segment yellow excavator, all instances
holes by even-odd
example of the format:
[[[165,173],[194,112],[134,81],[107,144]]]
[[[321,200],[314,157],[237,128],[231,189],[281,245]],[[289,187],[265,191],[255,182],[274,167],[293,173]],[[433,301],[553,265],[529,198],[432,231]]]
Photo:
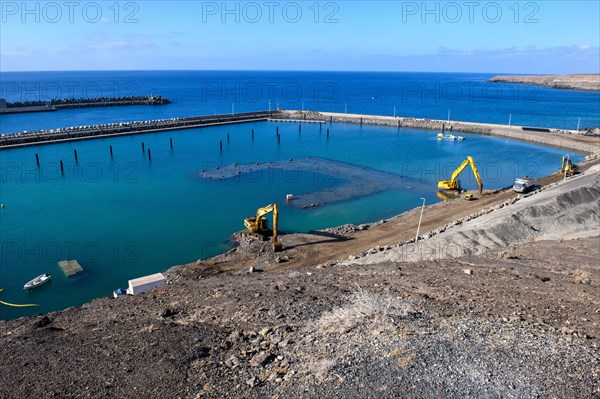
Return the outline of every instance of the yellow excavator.
[[[244,224],[250,233],[255,234],[259,234],[266,237],[270,232],[267,219],[263,216],[273,212],[273,223],[272,238],[273,236],[272,244],[273,252],[280,252],[283,247],[282,243],[277,241],[277,233],[279,212],[277,203],[275,203],[258,209],[255,216],[248,217],[244,219]]]
[[[562,161],[562,163],[560,173],[562,175],[566,175],[564,174],[571,176],[577,171],[577,165],[572,162],[567,156],[563,156]]]
[[[478,185],[479,189],[479,194],[482,194],[483,185],[481,180],[479,174],[478,170],[472,157],[468,156],[466,160],[454,171],[450,179],[451,180],[443,180],[438,182],[438,189],[445,190],[460,190],[460,186],[457,179],[460,174],[466,167],[470,165],[472,169]]]

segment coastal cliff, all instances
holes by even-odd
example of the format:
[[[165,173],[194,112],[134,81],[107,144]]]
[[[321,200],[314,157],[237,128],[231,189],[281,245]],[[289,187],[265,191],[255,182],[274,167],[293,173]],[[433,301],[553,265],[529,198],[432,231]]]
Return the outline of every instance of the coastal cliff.
[[[516,83],[540,85],[558,89],[565,89],[589,91],[600,91],[600,74],[571,74],[573,75],[551,76],[496,76],[488,80],[490,82]]]

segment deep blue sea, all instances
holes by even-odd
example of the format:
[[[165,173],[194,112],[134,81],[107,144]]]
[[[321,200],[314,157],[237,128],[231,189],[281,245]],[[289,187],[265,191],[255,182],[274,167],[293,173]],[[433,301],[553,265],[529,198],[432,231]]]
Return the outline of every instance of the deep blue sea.
[[[54,98],[141,95],[157,94],[169,98],[174,103],[161,107],[98,108],[94,109],[63,110],[54,114],[2,115],[0,133],[98,123],[213,114],[221,114],[280,108],[386,115],[395,115],[447,120],[449,111],[452,120],[508,124],[510,118],[513,125],[550,127],[575,129],[581,117],[580,127],[600,126],[600,93],[550,89],[536,86],[485,82],[495,74],[439,73],[299,72],[178,71],[134,71],[92,72],[32,72],[0,74],[0,97],[10,101],[49,100]]]
[[[227,238],[234,232],[243,229],[243,218],[275,200],[281,203],[281,229],[288,232],[306,231],[348,223],[362,223],[386,218],[420,205],[422,196],[428,204],[436,202],[436,181],[448,176],[468,154],[476,159],[486,188],[508,187],[518,175],[544,176],[558,169],[565,151],[497,138],[466,134],[463,142],[438,141],[433,131],[339,124],[328,125],[330,137],[315,124],[304,124],[299,134],[297,124],[262,122],[89,140],[0,151],[0,201],[6,206],[0,210],[1,257],[0,262],[0,300],[17,303],[38,303],[41,307],[20,309],[0,305],[0,318],[12,318],[79,305],[127,284],[127,280],[228,250]],[[394,115],[425,117],[457,120],[506,123],[512,112],[512,124],[576,128],[579,117],[583,126],[600,126],[600,94],[484,83],[492,75],[470,74],[283,72],[89,72],[1,73],[1,96],[10,101],[47,100],[54,98],[161,94],[174,102],[164,106],[94,108],[0,116],[1,133],[89,124],[282,108]],[[405,176],[407,186],[305,210],[284,204],[285,195],[312,192],[345,183],[344,177],[320,173],[318,159],[310,170],[291,174],[279,169],[266,176],[218,181],[200,180],[196,172],[221,165],[288,160],[310,156],[349,163]],[[70,279],[63,276],[56,261],[78,259],[86,271]],[[26,281],[42,273],[53,273],[52,282],[28,293],[21,288]],[[476,188],[472,177],[467,173],[460,179],[466,188]],[[152,150],[152,160],[141,149],[141,143]],[[280,146],[274,137],[277,126],[282,137]],[[36,152],[42,161],[39,170],[34,163]],[[65,162],[65,175],[60,174],[59,160]],[[578,163],[584,156],[568,153]],[[73,149],[77,149],[79,162],[74,162]],[[222,154],[219,150],[219,139],[225,142]],[[113,146],[114,158],[110,157],[109,146]],[[490,98],[493,89],[500,98]]]

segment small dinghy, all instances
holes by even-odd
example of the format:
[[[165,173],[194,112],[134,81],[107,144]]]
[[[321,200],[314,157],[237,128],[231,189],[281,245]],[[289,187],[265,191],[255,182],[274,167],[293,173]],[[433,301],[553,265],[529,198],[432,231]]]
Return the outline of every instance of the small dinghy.
[[[38,287],[38,286],[42,285],[47,282],[51,279],[51,275],[49,274],[43,274],[26,283],[23,288],[26,290]]]

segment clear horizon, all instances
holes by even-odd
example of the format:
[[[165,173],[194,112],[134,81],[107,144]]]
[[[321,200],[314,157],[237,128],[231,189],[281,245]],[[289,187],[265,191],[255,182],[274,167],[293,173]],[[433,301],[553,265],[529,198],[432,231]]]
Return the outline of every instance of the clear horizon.
[[[409,71],[399,70],[395,71],[389,70],[331,70],[306,70],[284,69],[277,70],[261,69],[82,69],[80,70],[0,70],[0,73],[20,73],[67,72],[134,72],[138,71],[143,72],[169,72],[186,71],[191,72],[195,71],[202,72],[297,72],[308,73],[313,72],[317,73],[321,72],[326,73],[388,73],[392,74],[399,73],[415,73],[448,74],[476,74],[503,75],[526,75],[525,73],[511,72],[502,72],[482,71],[478,72],[468,71],[458,71],[454,72],[440,71],[417,71],[413,70]],[[535,76],[574,75],[599,75],[600,72],[570,72],[558,74],[543,73],[537,74],[526,74]]]
[[[1,72],[182,70],[287,71],[370,72],[425,72],[523,74],[553,74],[600,73],[600,5],[598,1],[550,2],[447,2],[382,1],[294,2],[290,1],[258,2],[173,1],[103,2],[29,2],[3,1],[1,5],[0,68]]]

